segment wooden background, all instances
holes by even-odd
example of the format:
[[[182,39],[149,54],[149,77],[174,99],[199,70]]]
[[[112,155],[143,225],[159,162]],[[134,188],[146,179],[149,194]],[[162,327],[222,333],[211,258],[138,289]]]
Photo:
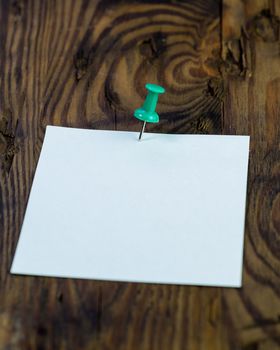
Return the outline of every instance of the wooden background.
[[[280,350],[280,345],[280,117],[280,45],[279,36],[280,0],[245,0],[133,1],[42,0],[10,1],[0,0],[0,272],[0,350],[26,349],[43,350],[77,349],[240,350]],[[251,135],[251,145],[248,189],[243,288],[235,289],[119,283],[64,279],[10,276],[8,271],[13,257],[45,131],[46,124],[99,129],[139,130],[140,125],[132,116],[133,110],[140,105],[145,95],[144,85],[147,81],[162,84],[168,92],[160,99],[161,124],[148,126],[149,131],[177,133],[242,134]]]

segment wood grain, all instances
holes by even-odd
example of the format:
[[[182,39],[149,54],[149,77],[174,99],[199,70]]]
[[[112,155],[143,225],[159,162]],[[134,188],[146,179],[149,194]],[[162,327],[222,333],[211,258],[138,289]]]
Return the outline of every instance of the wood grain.
[[[280,346],[280,145],[280,49],[279,34],[280,2],[276,0],[225,0],[221,2],[213,0],[167,1],[122,1],[42,0],[10,1],[0,0],[0,229],[0,349],[105,349],[278,350]],[[173,133],[251,134],[251,145],[248,187],[243,289],[235,289],[120,283],[64,279],[11,276],[8,271],[12,260],[47,124],[86,128],[126,130],[139,130],[139,125],[132,116],[133,109],[140,105],[145,95],[144,85],[147,81],[162,84],[168,92],[160,99],[161,124],[148,126],[150,131]]]

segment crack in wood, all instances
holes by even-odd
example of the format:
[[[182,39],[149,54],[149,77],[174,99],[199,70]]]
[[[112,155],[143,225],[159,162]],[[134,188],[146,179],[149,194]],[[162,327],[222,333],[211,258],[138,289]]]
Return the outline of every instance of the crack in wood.
[[[15,134],[18,123],[18,119],[16,125],[14,132],[11,126],[12,114],[10,110],[5,110],[0,117],[0,165],[1,173],[5,173],[9,174],[12,164],[14,156],[19,150],[19,148],[15,141]]]
[[[256,16],[254,18],[252,22],[252,31],[265,42],[277,42],[279,39],[279,30],[280,22],[279,17],[273,15],[269,9],[264,9]]]
[[[152,61],[155,59],[159,58],[166,50],[166,34],[165,34],[161,32],[154,32],[152,36],[147,39],[143,40],[140,46],[140,53],[144,56],[150,61]]]
[[[76,80],[77,81],[81,80],[85,75],[87,71],[90,64],[89,61],[89,54],[85,53],[84,49],[80,49],[74,57],[75,76]]]

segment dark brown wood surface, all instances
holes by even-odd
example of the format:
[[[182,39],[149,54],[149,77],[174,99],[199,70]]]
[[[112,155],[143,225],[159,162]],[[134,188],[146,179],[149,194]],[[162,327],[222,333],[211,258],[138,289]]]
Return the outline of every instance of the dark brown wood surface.
[[[30,349],[48,350],[77,349],[236,350],[280,350],[280,345],[280,43],[279,39],[280,0],[194,0],[184,1],[42,0],[10,1],[0,0],[0,272],[0,350]],[[9,272],[47,124],[85,128],[127,130],[139,130],[140,126],[132,116],[134,108],[140,106],[145,94],[145,82],[159,83],[166,87],[167,93],[160,99],[159,110],[162,123],[147,127],[151,131],[174,133],[245,134],[251,135],[243,277],[243,288],[236,289],[120,283],[65,279],[11,276]]]

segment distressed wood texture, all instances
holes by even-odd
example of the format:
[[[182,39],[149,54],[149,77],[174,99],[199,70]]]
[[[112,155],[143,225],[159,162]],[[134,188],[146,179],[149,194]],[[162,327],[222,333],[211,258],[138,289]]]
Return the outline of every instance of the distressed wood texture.
[[[235,350],[275,350],[280,349],[280,134],[280,51],[279,32],[280,0],[226,0],[222,3],[214,0],[164,1],[120,1],[44,0],[8,1],[0,0],[0,226],[0,349],[46,349],[51,350],[76,349]],[[140,125],[132,116],[133,109],[139,106],[145,95],[144,83],[148,81],[163,84],[168,92],[160,99],[161,123],[147,128],[157,132],[244,134],[251,134],[251,145],[248,188],[243,288],[235,289],[119,283],[64,279],[11,276],[9,270],[23,218],[31,185],[47,124],[100,129],[139,130]]]

